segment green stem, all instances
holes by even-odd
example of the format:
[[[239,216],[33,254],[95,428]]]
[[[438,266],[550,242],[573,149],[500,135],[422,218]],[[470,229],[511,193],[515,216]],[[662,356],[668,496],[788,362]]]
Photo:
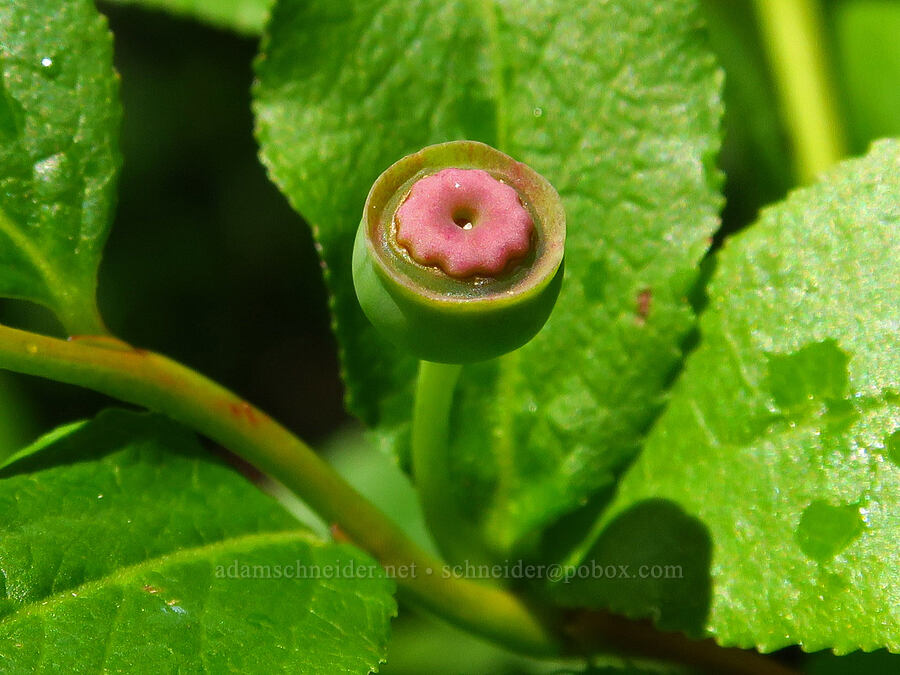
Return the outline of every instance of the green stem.
[[[430,531],[442,553],[452,562],[468,562],[475,565],[487,562],[490,558],[481,543],[481,534],[460,511],[457,487],[451,477],[449,450],[450,416],[456,384],[461,371],[461,365],[420,361],[412,425],[412,458],[413,474],[423,512]]]
[[[816,0],[756,0],[755,4],[763,39],[781,101],[785,123],[793,142],[795,157],[795,169],[801,182],[809,182],[821,172],[840,160],[846,153],[846,141],[825,54],[825,38],[820,10]]]
[[[543,616],[514,594],[454,576],[449,568],[416,545],[399,528],[339,476],[304,443],[264,413],[209,379],[163,356],[132,347],[110,336],[88,336],[66,341],[0,326],[0,368],[81,386],[167,414],[240,455],[299,495],[326,521],[337,524],[344,534],[379,560],[387,568],[393,568],[401,597],[464,629],[520,652],[541,656],[622,650],[687,663],[698,663],[715,672],[778,673],[788,672],[753,652],[721,649],[710,643],[697,651],[693,642],[678,634],[664,639],[651,625],[601,613],[581,613],[573,623],[556,614]],[[438,397],[452,398],[452,389],[428,387]]]
[[[236,453],[298,494],[327,522],[336,523],[350,539],[373,555],[387,568],[397,570],[396,581],[405,598],[463,628],[520,651],[535,654],[555,654],[559,648],[555,637],[540,617],[518,597],[502,590],[463,579],[449,573],[450,569],[417,546],[396,525],[357,492],[303,442],[258,409],[207,378],[163,356],[137,349],[108,336],[83,337],[66,341],[0,326],[0,368],[85,387],[168,415]]]

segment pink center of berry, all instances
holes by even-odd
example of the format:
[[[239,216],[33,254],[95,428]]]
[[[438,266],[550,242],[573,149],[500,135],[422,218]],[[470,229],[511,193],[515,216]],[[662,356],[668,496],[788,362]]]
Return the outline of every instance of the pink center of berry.
[[[416,262],[425,265],[436,265],[448,275],[457,278],[476,276],[497,276],[512,261],[529,253],[534,225],[528,210],[523,206],[515,189],[499,181],[483,170],[447,168],[417,181],[396,213],[397,240]]]

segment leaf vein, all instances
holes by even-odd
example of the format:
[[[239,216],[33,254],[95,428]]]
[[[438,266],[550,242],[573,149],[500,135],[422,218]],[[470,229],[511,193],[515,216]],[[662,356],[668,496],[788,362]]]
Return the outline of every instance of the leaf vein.
[[[244,535],[162,554],[113,571],[99,578],[86,581],[76,587],[63,589],[57,593],[22,604],[19,608],[0,620],[0,627],[14,623],[25,617],[44,615],[74,594],[80,595],[87,594],[111,584],[124,584],[137,574],[155,569],[162,565],[175,564],[200,559],[204,556],[234,548],[263,546],[278,542],[304,542],[316,546],[323,544],[312,533],[295,530],[290,531],[259,533]]]

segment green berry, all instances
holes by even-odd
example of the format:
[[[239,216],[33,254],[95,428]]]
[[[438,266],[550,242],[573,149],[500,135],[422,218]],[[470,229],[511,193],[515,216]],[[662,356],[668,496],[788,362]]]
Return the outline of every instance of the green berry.
[[[494,358],[526,344],[543,326],[554,305],[562,283],[566,216],[558,195],[552,186],[531,168],[484,144],[472,141],[455,141],[425,148],[396,162],[377,179],[368,196],[353,252],[353,277],[358,298],[368,319],[391,340],[423,360],[447,363],[464,363]]]

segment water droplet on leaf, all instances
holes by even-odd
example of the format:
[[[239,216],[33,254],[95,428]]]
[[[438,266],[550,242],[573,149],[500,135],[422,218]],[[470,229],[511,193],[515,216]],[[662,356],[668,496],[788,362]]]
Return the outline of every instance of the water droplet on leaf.
[[[39,72],[45,77],[49,79],[54,79],[60,74],[60,60],[58,56],[45,55],[39,59]]]

